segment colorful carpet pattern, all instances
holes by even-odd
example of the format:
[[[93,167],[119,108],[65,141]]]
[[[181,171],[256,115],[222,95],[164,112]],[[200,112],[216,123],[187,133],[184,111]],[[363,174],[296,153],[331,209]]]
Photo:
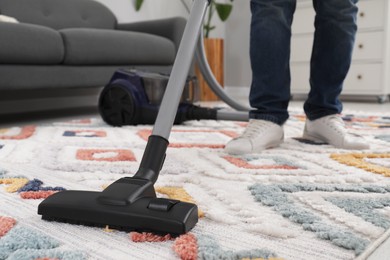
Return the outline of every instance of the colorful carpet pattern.
[[[199,224],[189,233],[180,237],[160,236],[149,233],[123,232],[105,228],[97,228],[43,221],[37,214],[37,206],[45,198],[54,193],[69,189],[100,191],[119,178],[132,175],[137,171],[151,128],[146,126],[116,128],[108,126],[96,118],[43,125],[0,129],[0,259],[73,259],[243,259],[297,260],[302,259],[363,259],[376,248],[380,241],[386,239],[390,233],[390,117],[381,115],[347,114],[343,117],[350,133],[362,135],[372,146],[370,151],[351,151],[336,149],[326,144],[312,143],[301,138],[305,117],[296,111],[285,125],[286,139],[281,146],[258,154],[236,157],[227,155],[223,150],[224,144],[244,131],[246,123],[220,121],[192,121],[173,128],[166,160],[156,187],[157,195],[195,203],[199,206]]]

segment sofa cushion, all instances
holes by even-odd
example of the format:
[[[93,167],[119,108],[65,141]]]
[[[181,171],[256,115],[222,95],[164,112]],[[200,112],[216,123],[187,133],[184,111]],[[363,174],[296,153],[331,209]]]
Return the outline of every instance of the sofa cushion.
[[[173,63],[175,56],[175,47],[173,42],[166,38],[158,36],[143,33],[93,29],[85,29],[78,28],[74,29],[69,29],[59,30],[64,40],[65,48],[65,55],[64,64],[69,65],[141,65],[145,64],[152,65],[168,65]]]
[[[0,47],[0,64],[35,64],[59,64],[62,62],[64,55],[64,49],[61,35],[56,31],[50,28],[35,25],[8,23],[0,22],[0,30],[1,34]]]
[[[16,18],[20,22],[35,24],[50,27],[54,29],[73,28],[75,27],[90,28],[113,29],[116,25],[117,21],[113,13],[105,6],[99,2],[87,0],[0,0],[0,13],[9,16]]]

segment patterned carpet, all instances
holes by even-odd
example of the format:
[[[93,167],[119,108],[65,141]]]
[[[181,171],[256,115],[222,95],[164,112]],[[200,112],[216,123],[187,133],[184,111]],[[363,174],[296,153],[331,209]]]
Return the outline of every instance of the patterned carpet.
[[[304,115],[294,112],[285,127],[286,137],[285,143],[277,148],[268,150],[260,154],[238,157],[229,156],[223,152],[224,144],[243,131],[246,124],[236,122],[192,121],[180,126],[175,126],[172,133],[166,161],[157,184],[158,196],[180,199],[197,203],[199,207],[199,223],[189,234],[177,237],[122,232],[104,228],[95,228],[44,221],[37,214],[37,206],[46,196],[66,189],[101,190],[113,181],[125,176],[133,175],[138,168],[151,127],[145,126],[117,128],[109,127],[96,118],[43,125],[0,129],[0,259],[219,259],[363,259],[390,235],[390,144],[390,118],[381,115],[345,114],[344,118],[350,132],[364,136],[373,148],[366,152],[339,150],[324,144],[314,144],[300,138],[304,124]]]

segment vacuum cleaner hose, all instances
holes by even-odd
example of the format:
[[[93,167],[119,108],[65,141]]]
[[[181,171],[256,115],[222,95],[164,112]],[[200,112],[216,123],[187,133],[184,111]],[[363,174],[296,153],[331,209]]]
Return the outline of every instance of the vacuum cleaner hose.
[[[204,78],[213,92],[222,100],[228,105],[238,111],[249,111],[250,108],[238,103],[229,96],[226,93],[215,78],[208,63],[203,42],[204,37],[203,30],[201,30],[199,39],[197,45],[196,53],[195,55],[198,62],[199,68]]]

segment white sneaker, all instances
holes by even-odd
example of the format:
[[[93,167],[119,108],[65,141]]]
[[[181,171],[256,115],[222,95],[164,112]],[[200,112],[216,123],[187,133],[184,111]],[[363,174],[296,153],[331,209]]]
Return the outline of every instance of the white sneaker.
[[[283,127],[279,125],[269,121],[263,120],[251,119],[246,129],[243,134],[239,137],[234,139],[227,143],[225,147],[226,152],[232,155],[240,155],[253,153],[257,153],[269,148],[277,146],[282,143],[284,138],[284,134]]]
[[[362,150],[371,148],[363,139],[348,133],[345,127],[345,125],[342,119],[339,115],[330,115],[311,121],[307,119],[306,122],[304,132],[302,138],[317,142],[325,142],[337,148],[345,149]]]

